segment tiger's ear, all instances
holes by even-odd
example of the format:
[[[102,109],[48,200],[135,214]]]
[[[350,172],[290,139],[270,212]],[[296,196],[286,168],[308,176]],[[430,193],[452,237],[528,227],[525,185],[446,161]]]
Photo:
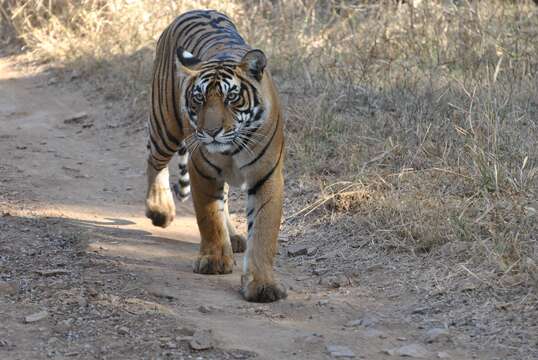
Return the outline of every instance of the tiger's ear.
[[[176,64],[178,72],[188,75],[192,76],[196,74],[196,69],[195,71],[196,66],[202,61],[196,57],[191,53],[185,50],[181,47],[178,47],[176,51],[177,58],[176,59]]]
[[[263,74],[263,72],[266,66],[267,62],[265,54],[259,49],[254,49],[247,52],[242,59],[239,67],[249,75],[256,79],[257,81],[261,81]]]

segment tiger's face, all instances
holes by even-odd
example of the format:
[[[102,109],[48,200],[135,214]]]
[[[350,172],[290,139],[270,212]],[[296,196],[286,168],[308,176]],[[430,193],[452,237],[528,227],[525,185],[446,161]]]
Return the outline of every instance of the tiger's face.
[[[251,146],[255,139],[254,133],[265,121],[270,105],[263,97],[261,91],[261,84],[265,62],[265,57],[261,51],[255,50],[248,52],[239,64],[224,61],[203,63],[195,60],[190,54],[183,50],[178,55],[180,71],[183,75],[184,90],[182,108],[185,112],[189,123],[193,130],[193,140],[204,146],[211,153],[228,153],[238,148]]]

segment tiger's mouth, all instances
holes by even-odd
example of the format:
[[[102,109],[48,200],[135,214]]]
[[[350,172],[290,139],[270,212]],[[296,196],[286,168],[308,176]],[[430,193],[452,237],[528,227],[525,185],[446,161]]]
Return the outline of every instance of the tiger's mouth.
[[[232,143],[223,143],[216,141],[214,141],[208,144],[204,144],[205,148],[211,153],[222,153],[230,151],[232,148]]]

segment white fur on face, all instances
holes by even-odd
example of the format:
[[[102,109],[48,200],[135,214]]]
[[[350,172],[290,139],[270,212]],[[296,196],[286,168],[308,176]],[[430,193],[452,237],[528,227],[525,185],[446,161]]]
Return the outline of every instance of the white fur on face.
[[[229,151],[232,149],[232,145],[230,144],[212,143],[210,144],[206,144],[205,146],[207,150],[211,153],[218,153],[222,152]]]

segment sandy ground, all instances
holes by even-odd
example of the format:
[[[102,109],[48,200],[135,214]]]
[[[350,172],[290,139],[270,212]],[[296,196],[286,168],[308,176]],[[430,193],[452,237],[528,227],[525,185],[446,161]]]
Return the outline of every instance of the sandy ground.
[[[415,358],[486,359],[503,359],[502,353],[485,348],[481,351],[449,334],[427,341],[428,330],[399,314],[401,299],[382,298],[362,281],[336,289],[304,280],[304,270],[280,255],[276,265],[277,274],[289,288],[287,300],[269,304],[246,303],[239,295],[240,269],[238,265],[230,275],[206,276],[192,273],[192,263],[198,251],[199,237],[191,203],[177,204],[177,217],[168,229],[154,228],[144,216],[145,164],[144,131],[121,124],[122,109],[80,90],[72,83],[56,83],[54,75],[37,67],[21,69],[8,57],[0,62],[0,359],[189,359],[227,359],[256,357],[262,359],[325,359],[338,357],[331,345],[343,346],[358,359],[388,359],[400,357],[407,350]],[[40,320],[25,317],[46,311]],[[198,351],[192,341],[206,344]],[[236,262],[241,265],[241,254],[237,254]]]

